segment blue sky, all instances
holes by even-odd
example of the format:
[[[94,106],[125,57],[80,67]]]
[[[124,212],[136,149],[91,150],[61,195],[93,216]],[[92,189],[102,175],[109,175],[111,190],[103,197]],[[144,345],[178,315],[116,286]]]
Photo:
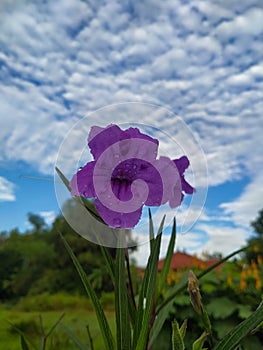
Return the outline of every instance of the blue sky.
[[[209,175],[198,174],[197,187],[202,188],[204,181],[208,180],[208,193],[207,200],[200,218],[187,234],[179,235],[177,247],[200,254],[203,250],[220,251],[225,254],[241,246],[251,234],[250,223],[263,206],[262,195],[263,169],[262,160],[263,138],[263,11],[261,0],[252,0],[241,2],[236,0],[158,1],[153,0],[137,1],[92,1],[68,0],[25,1],[3,0],[0,7],[0,231],[18,227],[23,231],[27,226],[26,218],[28,212],[41,213],[49,222],[59,210],[52,182],[32,180],[19,177],[23,175],[53,178],[53,171],[62,141],[73,125],[85,116],[90,124],[110,124],[112,118],[99,119],[99,114],[89,117],[90,113],[109,105],[127,102],[137,102],[162,106],[173,113],[174,117],[152,119],[135,116],[132,121],[153,126],[174,136],[177,131],[173,123],[178,115],[183,119],[204,151]],[[147,249],[144,244],[137,254],[138,261],[142,264]],[[171,151],[169,142],[164,139],[162,143],[163,150]],[[164,238],[163,253],[167,243]]]

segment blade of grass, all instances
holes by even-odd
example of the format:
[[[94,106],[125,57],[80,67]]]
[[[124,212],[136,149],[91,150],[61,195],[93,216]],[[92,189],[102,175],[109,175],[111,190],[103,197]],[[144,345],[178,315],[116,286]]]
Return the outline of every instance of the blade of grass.
[[[80,277],[82,281],[84,287],[93,304],[97,317],[102,335],[105,344],[105,348],[108,350],[114,349],[114,340],[110,328],[99,300],[90,283],[85,272],[79,262],[68,243],[60,232],[58,232],[71,258]]]
[[[129,350],[131,343],[131,332],[129,318],[127,296],[128,298],[126,283],[125,258],[124,248],[117,248],[116,260],[115,279],[115,304],[116,324],[116,328],[117,350]]]
[[[62,323],[61,322],[60,326],[67,335],[73,342],[78,348],[80,350],[89,350],[90,348],[85,344],[77,337],[76,336],[71,330],[71,329],[67,327],[67,326]]]
[[[19,335],[20,333],[20,336],[22,336],[26,342],[30,344],[35,350],[37,350],[37,349],[36,345],[32,342],[28,336],[16,326],[10,321],[8,320],[5,321],[8,322]]]
[[[149,257],[142,284],[141,290],[139,294],[139,301],[135,326],[134,333],[133,345],[133,349],[139,350],[143,350],[146,346],[149,333],[149,328],[154,295],[156,286],[157,273],[158,263],[162,233],[164,224],[165,216],[164,216],[161,223],[159,228],[158,233],[154,241],[153,248]]]
[[[46,338],[48,338],[52,333],[61,321],[62,319],[65,315],[65,313],[62,313],[61,315],[55,323],[50,329],[46,335]]]
[[[23,335],[21,335],[20,338],[21,342],[21,346],[22,350],[30,350],[27,343],[26,342]]]
[[[91,335],[90,329],[88,324],[86,327],[88,335],[90,349],[93,350],[94,350],[93,339]]]
[[[235,348],[240,342],[240,341],[248,335],[263,319],[263,300],[256,311],[251,314],[248,318],[238,325],[232,330],[215,346],[214,350],[231,350]]]

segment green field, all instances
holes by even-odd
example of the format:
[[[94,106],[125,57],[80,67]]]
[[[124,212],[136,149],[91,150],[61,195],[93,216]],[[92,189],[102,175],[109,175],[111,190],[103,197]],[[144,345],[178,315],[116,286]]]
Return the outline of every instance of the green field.
[[[13,310],[9,310],[4,307],[1,307],[0,312],[0,349],[7,350],[17,350],[21,349],[20,340],[20,336],[12,327],[8,321],[15,325],[24,331],[34,343],[38,349],[40,349],[41,339],[41,334],[39,316],[41,314],[43,321],[44,328],[48,331],[60,316],[63,313],[59,311],[31,312],[25,312]],[[71,309],[65,311],[65,315],[62,320],[61,323],[69,328],[83,343],[88,344],[89,340],[86,326],[89,325],[90,330],[93,340],[95,349],[103,349],[104,347],[95,313],[89,310],[69,310]],[[56,349],[68,350],[77,349],[77,347],[65,332],[59,324],[47,341],[46,350],[58,350]],[[114,311],[107,311],[106,315],[113,333],[114,331],[115,324]]]

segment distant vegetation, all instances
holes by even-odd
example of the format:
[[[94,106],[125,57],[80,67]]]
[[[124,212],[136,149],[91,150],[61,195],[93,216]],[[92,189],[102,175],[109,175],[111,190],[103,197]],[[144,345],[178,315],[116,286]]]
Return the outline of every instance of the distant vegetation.
[[[73,314],[79,310],[86,310],[90,317],[94,317],[91,304],[85,295],[82,284],[69,256],[57,232],[62,232],[84,268],[101,300],[102,306],[112,313],[114,309],[114,300],[113,287],[104,263],[101,253],[100,246],[92,243],[75,233],[62,216],[57,217],[51,227],[48,227],[40,216],[30,213],[28,219],[32,228],[25,232],[20,232],[16,229],[0,233],[0,298],[4,315],[18,315],[22,312],[27,312],[28,318],[30,313],[43,312],[43,313],[74,310]],[[209,274],[200,281],[200,288],[203,300],[213,324],[216,338],[221,338],[227,331],[250,315],[257,307],[263,295],[263,209],[257,219],[251,224],[254,230],[254,235],[248,241],[249,247],[243,255],[230,262],[225,263],[222,268]],[[176,316],[177,322],[182,323],[184,319],[188,319],[188,327],[190,336],[188,347],[200,332],[200,324],[190,304],[187,290],[175,299],[174,304],[157,343],[163,350],[171,348],[167,340],[171,331],[171,322]],[[189,272],[185,269],[180,271],[169,271],[166,288],[162,291],[164,295]],[[263,334],[260,330],[256,334],[249,337],[244,341],[243,349],[248,349],[253,345],[253,350],[262,349],[263,339]],[[21,314],[16,323],[17,327],[28,328],[28,333],[36,332],[38,320],[31,317],[29,321],[21,319]],[[135,291],[140,287],[140,281],[143,271],[132,267]],[[5,338],[15,330],[11,327],[6,326]],[[115,257],[115,249],[110,249],[110,254]],[[53,341],[62,341],[63,336],[59,333],[60,338]],[[194,272],[199,267],[193,267]],[[30,330],[33,326],[34,332]],[[12,311],[8,309],[12,306]]]

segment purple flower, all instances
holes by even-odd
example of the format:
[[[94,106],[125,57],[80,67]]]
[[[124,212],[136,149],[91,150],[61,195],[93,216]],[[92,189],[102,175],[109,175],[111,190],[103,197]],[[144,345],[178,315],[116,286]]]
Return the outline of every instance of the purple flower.
[[[138,128],[130,128],[122,131],[117,125],[110,125],[105,128],[93,126],[88,137],[88,145],[95,160],[88,163],[75,174],[70,183],[72,195],[95,199],[95,207],[106,224],[112,227],[133,228],[138,222],[141,216],[143,205],[152,206],[159,206],[165,203],[169,202],[170,207],[174,208],[180,205],[185,193],[190,194],[194,193],[194,188],[185,181],[184,172],[189,165],[189,161],[186,156],[173,160],[166,157],[157,158],[159,141],[141,133]]]

